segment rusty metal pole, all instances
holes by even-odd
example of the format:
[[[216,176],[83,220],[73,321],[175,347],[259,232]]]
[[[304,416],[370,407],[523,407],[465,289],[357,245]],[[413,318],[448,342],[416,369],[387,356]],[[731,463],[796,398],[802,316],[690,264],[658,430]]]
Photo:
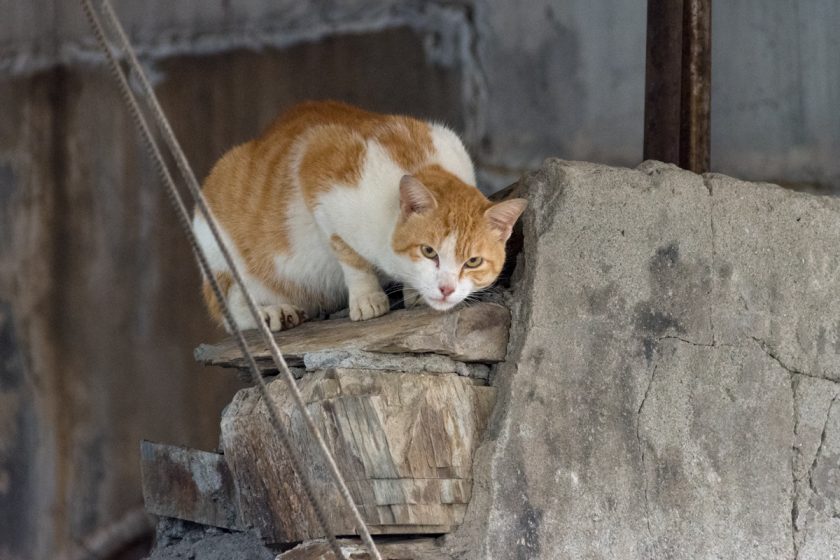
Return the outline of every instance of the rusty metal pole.
[[[711,0],[648,0],[646,63],[644,157],[669,162],[698,173],[709,171],[711,68]]]
[[[683,10],[682,86],[681,105],[680,166],[698,173],[703,173],[709,171],[710,151],[710,110],[711,88],[711,0],[685,0]]]

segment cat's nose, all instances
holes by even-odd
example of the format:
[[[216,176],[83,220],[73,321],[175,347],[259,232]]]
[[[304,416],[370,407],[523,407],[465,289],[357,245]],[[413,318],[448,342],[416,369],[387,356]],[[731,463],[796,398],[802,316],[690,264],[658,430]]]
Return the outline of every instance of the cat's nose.
[[[454,286],[442,284],[443,285],[439,285],[439,290],[443,297],[445,299],[455,291],[455,287]]]

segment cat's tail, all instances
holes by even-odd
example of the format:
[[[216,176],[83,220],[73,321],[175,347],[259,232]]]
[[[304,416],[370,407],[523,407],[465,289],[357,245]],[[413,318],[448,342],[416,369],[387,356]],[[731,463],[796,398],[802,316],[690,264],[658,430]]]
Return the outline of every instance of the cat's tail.
[[[205,302],[212,319],[225,328],[224,319],[221,310],[221,305],[216,297],[208,280],[203,279],[202,291]],[[215,277],[218,283],[224,297],[228,297],[229,290],[233,283],[233,276],[228,272],[215,272]]]

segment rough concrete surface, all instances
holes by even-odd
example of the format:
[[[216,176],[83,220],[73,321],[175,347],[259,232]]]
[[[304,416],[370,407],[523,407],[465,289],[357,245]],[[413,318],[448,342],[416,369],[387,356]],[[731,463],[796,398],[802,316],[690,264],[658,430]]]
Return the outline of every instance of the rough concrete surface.
[[[461,529],[446,538],[446,548],[458,558],[497,559],[619,558],[623,559],[774,558],[826,559],[840,551],[840,490],[840,410],[837,379],[840,374],[839,270],[840,201],[790,192],[771,185],[746,183],[718,175],[700,176],[650,161],[633,170],[549,159],[541,170],[523,180],[531,201],[525,220],[524,245],[511,298],[513,318],[508,357],[492,376],[499,394],[487,440],[475,457],[473,498]]]

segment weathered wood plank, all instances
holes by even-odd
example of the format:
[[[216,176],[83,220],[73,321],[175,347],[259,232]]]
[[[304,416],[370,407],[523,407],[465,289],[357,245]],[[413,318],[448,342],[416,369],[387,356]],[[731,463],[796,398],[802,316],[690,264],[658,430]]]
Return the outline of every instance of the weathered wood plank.
[[[141,465],[143,493],[146,509],[151,514],[182,519],[202,524],[230,529],[240,529],[235,498],[235,488],[231,474],[223,455],[176,446],[143,441],[141,445]]]
[[[376,319],[363,322],[353,322],[348,319],[309,322],[287,331],[274,335],[290,366],[301,366],[305,353],[329,350],[359,350],[387,353],[437,353],[465,362],[495,363],[504,360],[507,345],[510,314],[505,307],[492,303],[481,303],[442,313],[429,309],[397,310]],[[195,359],[209,365],[244,367],[245,363],[234,340],[227,339],[214,345],[204,344],[195,349]],[[268,369],[274,368],[267,348],[261,341],[258,332],[246,333],[246,339],[259,365]]]
[[[306,404],[344,476],[360,512],[373,534],[444,533],[461,522],[472,490],[472,455],[478,444],[495,400],[495,390],[454,374],[420,374],[337,368],[309,373],[298,383]],[[264,405],[256,389],[250,388],[238,392],[222,417],[222,444],[235,481],[243,526],[256,528],[268,542],[295,542],[323,536],[284,451],[270,427]],[[317,494],[326,507],[332,528],[339,535],[356,534],[347,510],[327,475],[319,450],[309,437],[282,379],[270,383],[268,389],[293,440],[295,449],[313,477]]]

